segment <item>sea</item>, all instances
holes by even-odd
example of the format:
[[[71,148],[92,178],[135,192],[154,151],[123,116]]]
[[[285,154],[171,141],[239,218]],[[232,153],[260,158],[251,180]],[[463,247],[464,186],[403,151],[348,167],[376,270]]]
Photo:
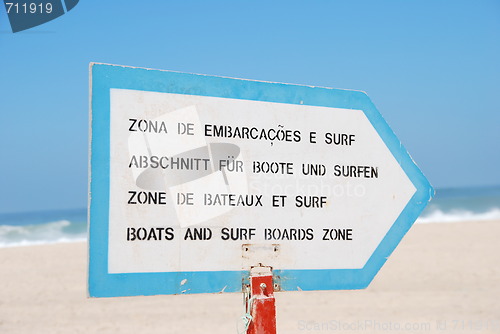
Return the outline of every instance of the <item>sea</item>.
[[[57,210],[37,212],[9,213],[0,213],[0,247],[13,247],[57,243],[87,241],[87,208],[71,210]],[[500,186],[492,187],[460,188],[450,188],[436,189],[435,196],[415,223],[442,223],[493,220],[500,220]]]

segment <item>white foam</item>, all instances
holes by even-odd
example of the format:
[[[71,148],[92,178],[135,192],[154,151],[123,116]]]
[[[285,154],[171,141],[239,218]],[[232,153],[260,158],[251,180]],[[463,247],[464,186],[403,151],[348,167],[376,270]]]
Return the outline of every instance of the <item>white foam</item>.
[[[71,222],[64,220],[44,224],[24,225],[15,226],[13,225],[0,225],[0,248],[5,247],[12,247],[38,245],[45,244],[82,241],[86,240],[86,233],[67,233],[64,229],[70,226]]]
[[[0,242],[0,248],[19,247],[31,246],[42,245],[50,244],[65,243],[84,242],[88,239],[86,237],[84,238],[64,238],[48,241],[44,240],[34,241],[29,241],[25,240],[17,242]]]
[[[494,208],[488,211],[479,213],[466,210],[452,210],[449,212],[444,212],[438,209],[433,211],[426,215],[417,219],[416,223],[443,223],[454,222],[475,221],[496,220],[500,220],[500,208]]]

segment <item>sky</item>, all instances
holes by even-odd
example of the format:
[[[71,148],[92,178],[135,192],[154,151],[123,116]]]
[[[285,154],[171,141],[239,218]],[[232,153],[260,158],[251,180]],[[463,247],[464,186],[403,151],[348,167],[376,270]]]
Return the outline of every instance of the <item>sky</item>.
[[[402,1],[318,1],[103,1],[81,0],[75,8],[55,20],[22,32],[12,33],[4,6],[0,10],[0,213],[79,208],[87,207],[88,177],[89,62],[98,62],[249,79],[358,90],[365,91],[434,187],[439,188],[500,185],[500,1],[442,1],[438,0]]]

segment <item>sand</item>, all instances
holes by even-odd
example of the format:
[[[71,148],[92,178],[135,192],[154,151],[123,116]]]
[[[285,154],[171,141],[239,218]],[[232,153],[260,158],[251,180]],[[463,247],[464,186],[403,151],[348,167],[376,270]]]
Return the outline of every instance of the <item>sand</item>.
[[[278,333],[480,333],[500,333],[500,221],[434,224],[418,224],[413,227],[367,289],[354,291],[285,292],[276,294]],[[0,333],[237,333],[238,320],[244,312],[241,293],[90,299],[86,298],[87,243],[61,244],[0,249]]]

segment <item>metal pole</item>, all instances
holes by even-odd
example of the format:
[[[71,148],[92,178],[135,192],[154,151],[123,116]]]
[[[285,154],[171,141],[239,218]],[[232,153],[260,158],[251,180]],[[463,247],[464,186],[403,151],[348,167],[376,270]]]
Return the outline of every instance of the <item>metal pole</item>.
[[[250,313],[252,317],[248,327],[247,334],[276,334],[276,313],[274,291],[272,271],[271,273],[261,274],[251,274],[250,279],[251,292],[250,293],[251,302],[249,304],[251,309]]]

